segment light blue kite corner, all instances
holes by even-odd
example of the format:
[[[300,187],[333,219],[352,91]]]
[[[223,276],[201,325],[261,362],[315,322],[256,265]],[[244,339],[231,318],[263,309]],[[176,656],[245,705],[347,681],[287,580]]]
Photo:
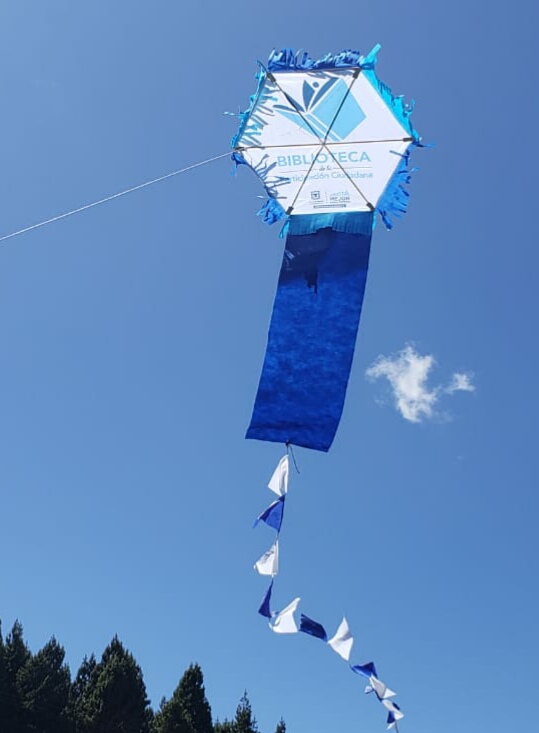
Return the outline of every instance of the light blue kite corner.
[[[262,207],[256,214],[261,217],[263,222],[271,225],[287,217],[285,210],[279,202],[279,201],[273,198],[269,198]]]

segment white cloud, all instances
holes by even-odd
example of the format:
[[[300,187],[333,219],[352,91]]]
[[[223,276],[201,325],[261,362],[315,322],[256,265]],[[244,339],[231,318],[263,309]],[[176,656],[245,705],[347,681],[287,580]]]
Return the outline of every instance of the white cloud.
[[[436,362],[432,355],[423,356],[416,351],[413,346],[408,345],[395,355],[390,357],[381,356],[366,370],[366,376],[373,381],[385,377],[391,385],[395,407],[406,420],[416,423],[432,418],[436,415],[435,408],[441,394],[452,394],[457,391],[464,391],[471,392],[475,390],[470,373],[454,373],[450,384],[446,387],[440,385],[430,388],[427,383],[429,375]]]
[[[453,394],[454,392],[459,391],[471,392],[475,391],[475,387],[472,383],[473,374],[468,372],[469,373],[460,373],[456,372],[453,376],[451,383],[445,388],[445,392],[449,394]]]

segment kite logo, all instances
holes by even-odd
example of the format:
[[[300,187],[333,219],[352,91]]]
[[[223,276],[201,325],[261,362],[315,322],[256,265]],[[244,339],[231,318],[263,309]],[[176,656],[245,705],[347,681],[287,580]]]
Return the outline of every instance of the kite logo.
[[[295,100],[287,93],[289,105],[275,105],[275,110],[304,129],[320,138],[335,142],[340,142],[346,139],[356,127],[365,120],[366,116],[354,97],[349,91],[349,87],[343,79],[333,77],[321,85],[317,82],[310,83],[304,81],[302,91],[302,103]]]
[[[350,203],[350,195],[348,191],[342,191],[340,192],[331,193],[329,197],[330,202],[334,204],[343,204]]]

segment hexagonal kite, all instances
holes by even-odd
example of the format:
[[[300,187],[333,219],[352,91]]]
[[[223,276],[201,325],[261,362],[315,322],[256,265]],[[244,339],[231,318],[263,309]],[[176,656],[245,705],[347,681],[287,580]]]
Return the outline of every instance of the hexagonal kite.
[[[314,61],[306,54],[295,54],[289,50],[272,53],[267,68],[260,66],[257,89],[249,109],[241,115],[240,128],[232,143],[234,160],[255,170],[269,197],[260,214],[267,223],[285,219],[286,243],[270,327],[264,364],[247,437],[298,445],[325,451],[331,446],[342,412],[353,355],[365,287],[375,211],[391,227],[391,217],[405,212],[408,194],[403,186],[409,181],[408,159],[410,147],[421,143],[408,118],[412,109],[377,79],[374,70],[378,45],[366,58],[351,50]]]

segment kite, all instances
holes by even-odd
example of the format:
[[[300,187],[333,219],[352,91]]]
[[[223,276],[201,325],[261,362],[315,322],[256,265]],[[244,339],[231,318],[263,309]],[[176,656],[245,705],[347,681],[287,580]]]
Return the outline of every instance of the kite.
[[[287,634],[302,633],[321,640],[347,662],[352,671],[369,680],[366,689],[386,708],[388,729],[396,728],[404,715],[392,698],[397,694],[379,679],[374,663],[349,664],[354,640],[345,617],[330,639],[324,625],[298,610],[300,598],[296,597],[282,611],[272,611],[272,596],[280,565],[279,542],[288,490],[290,445],[295,445],[327,452],[332,444],[341,418],[352,363],[366,285],[372,234],[377,214],[388,228],[407,210],[410,150],[423,144],[410,122],[411,107],[395,96],[374,74],[379,45],[365,57],[353,50],[313,60],[306,54],[285,50],[271,53],[267,66],[260,64],[257,88],[246,111],[240,115],[240,127],[232,142],[234,162],[251,168],[262,182],[268,198],[259,214],[266,223],[283,222],[282,235],[286,239],[261,375],[246,438],[285,443],[288,452],[279,462],[267,487],[278,497],[255,519],[255,527],[262,522],[276,532],[272,545],[253,566],[257,573],[272,577],[258,610],[274,633]]]
[[[247,437],[329,451],[341,418],[359,324],[368,269],[371,239],[376,213],[390,229],[393,217],[403,214],[407,209],[410,148],[422,145],[410,121],[411,108],[379,81],[374,71],[379,45],[364,57],[354,50],[313,60],[306,54],[285,50],[271,53],[267,66],[260,65],[257,88],[248,110],[240,115],[240,127],[232,142],[234,162],[249,166],[260,179],[269,198],[259,213],[267,224],[283,220],[286,242],[269,330],[266,353]]]

